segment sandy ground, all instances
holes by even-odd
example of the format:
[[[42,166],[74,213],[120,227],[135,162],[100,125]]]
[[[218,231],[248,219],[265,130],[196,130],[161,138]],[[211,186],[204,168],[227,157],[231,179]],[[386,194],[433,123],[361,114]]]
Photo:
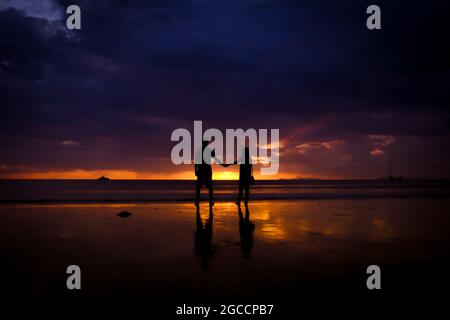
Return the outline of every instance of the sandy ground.
[[[339,289],[348,292],[366,292],[366,267],[372,264],[380,265],[383,273],[382,284],[384,292],[398,292],[418,285],[436,287],[429,275],[439,278],[439,273],[447,267],[450,221],[450,199],[373,200],[277,201],[257,201],[250,204],[246,221],[244,208],[240,219],[236,204],[225,202],[215,204],[211,224],[207,203],[202,203],[199,221],[192,203],[166,203],[122,205],[95,204],[83,205],[0,205],[0,231],[2,238],[0,246],[3,296],[66,296],[66,267],[73,264],[80,266],[82,273],[82,289],[79,294],[88,297],[151,295],[164,299],[179,297],[185,300],[208,297],[237,298],[262,297],[267,300],[288,296],[301,295],[312,289],[322,292]],[[133,216],[126,218],[117,217],[117,213],[124,210],[131,212]],[[427,280],[420,278],[425,272]]]

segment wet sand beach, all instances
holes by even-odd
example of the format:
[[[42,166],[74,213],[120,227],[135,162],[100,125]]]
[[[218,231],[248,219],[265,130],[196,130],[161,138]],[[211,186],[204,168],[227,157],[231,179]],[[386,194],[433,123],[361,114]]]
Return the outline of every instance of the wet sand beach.
[[[66,288],[66,267],[73,264],[80,266],[82,273],[82,290],[78,294],[86,297],[149,296],[166,301],[231,298],[248,300],[252,298],[269,301],[287,296],[300,297],[313,291],[320,293],[342,291],[354,293],[366,292],[367,266],[377,263],[383,271],[382,285],[384,292],[398,292],[410,288],[434,287],[433,278],[444,278],[438,273],[446,270],[450,235],[449,199],[371,199],[367,200],[331,200],[253,201],[248,208],[250,228],[242,225],[236,205],[230,202],[218,202],[214,207],[210,235],[197,231],[196,207],[191,203],[112,204],[55,204],[51,205],[5,204],[0,206],[0,231],[2,235],[0,250],[3,262],[1,268],[4,276],[2,296],[59,297],[69,294]],[[202,203],[200,214],[203,231],[209,217],[208,204]],[[118,217],[117,213],[126,210],[133,214],[127,218]],[[242,213],[245,218],[245,209],[242,205]]]

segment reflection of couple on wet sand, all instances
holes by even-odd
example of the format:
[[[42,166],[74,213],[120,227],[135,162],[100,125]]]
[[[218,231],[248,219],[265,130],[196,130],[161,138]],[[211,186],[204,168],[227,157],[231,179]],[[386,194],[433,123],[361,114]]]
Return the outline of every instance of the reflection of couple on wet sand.
[[[196,214],[196,229],[194,241],[195,252],[201,260],[202,269],[206,271],[209,266],[209,259],[213,257],[214,251],[212,247],[213,219],[213,210],[211,205],[209,209],[209,215],[204,224],[201,218],[199,208],[197,205]],[[248,207],[246,205],[245,217],[239,205],[238,209],[239,223],[239,233],[241,242],[240,245],[243,258],[250,258],[253,245],[253,233],[256,226],[250,220],[250,215]]]
[[[211,163],[213,159],[222,166],[225,167],[236,164],[240,164],[239,185],[237,204],[239,206],[242,199],[243,192],[245,191],[245,195],[244,202],[247,207],[248,203],[250,184],[254,182],[252,171],[253,170],[252,165],[250,162],[250,155],[249,148],[244,148],[240,159],[232,163],[226,164],[219,159],[216,158],[214,150],[208,148],[209,141],[203,141],[202,145],[202,149],[197,151],[196,155],[195,174],[197,176],[195,204],[198,208],[200,200],[200,192],[203,185],[208,188],[209,194],[209,200],[210,206],[214,206],[213,194],[212,171]]]

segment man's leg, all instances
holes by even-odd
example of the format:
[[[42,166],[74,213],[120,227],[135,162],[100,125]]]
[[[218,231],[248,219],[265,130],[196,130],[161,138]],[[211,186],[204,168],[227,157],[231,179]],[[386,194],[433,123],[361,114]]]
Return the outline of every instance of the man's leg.
[[[200,197],[200,193],[202,182],[203,181],[199,178],[197,178],[196,185],[196,192],[195,205],[197,206],[199,205]]]
[[[208,181],[209,197],[209,202],[211,206],[214,204],[213,193],[213,187],[212,178]]]

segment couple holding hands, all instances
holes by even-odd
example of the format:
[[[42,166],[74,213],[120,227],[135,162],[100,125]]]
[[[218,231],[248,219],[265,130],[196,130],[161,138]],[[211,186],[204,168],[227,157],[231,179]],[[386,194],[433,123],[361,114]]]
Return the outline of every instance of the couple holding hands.
[[[239,179],[239,185],[238,198],[236,204],[240,206],[243,192],[245,191],[244,205],[247,206],[249,197],[249,185],[255,181],[252,173],[253,169],[250,160],[250,155],[249,148],[245,147],[242,152],[242,156],[240,160],[229,164],[225,164],[215,157],[214,150],[209,150],[205,153],[205,149],[207,149],[209,142],[203,140],[201,152],[197,152],[196,156],[203,157],[203,154],[210,154],[222,167],[227,167],[231,165],[240,164]],[[195,206],[199,206],[201,186],[205,185],[209,192],[209,201],[211,208],[214,204],[213,195],[212,170],[211,161],[196,161],[196,163],[201,162],[201,163],[195,165],[195,174],[197,178],[196,185],[196,191]]]

